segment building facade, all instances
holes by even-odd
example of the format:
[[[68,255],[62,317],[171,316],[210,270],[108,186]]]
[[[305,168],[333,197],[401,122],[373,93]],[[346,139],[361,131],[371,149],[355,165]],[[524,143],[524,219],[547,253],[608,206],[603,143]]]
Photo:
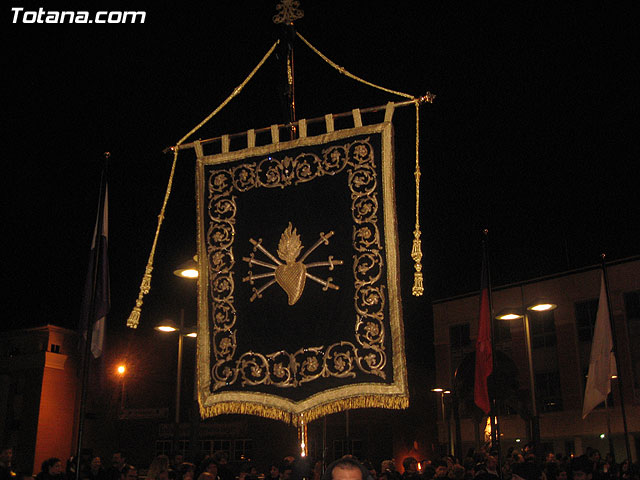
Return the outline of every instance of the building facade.
[[[0,439],[3,444],[14,448],[14,466],[19,472],[38,473],[42,462],[48,458],[57,457],[65,461],[74,449],[77,402],[79,387],[77,359],[77,333],[63,328],[49,325],[37,328],[5,332],[0,340]]]
[[[596,266],[494,288],[492,292],[492,306],[494,349],[504,364],[502,370],[517,378],[517,389],[498,414],[503,449],[526,442],[531,434],[526,419],[531,414],[529,363],[523,319],[497,320],[498,313],[516,308],[522,311],[542,298],[558,307],[549,312],[528,312],[529,321],[535,396],[539,419],[540,441],[546,450],[568,454],[582,454],[588,446],[609,452],[609,432],[606,421],[609,415],[611,436],[617,460],[626,457],[621,404],[617,382],[621,382],[631,453],[634,460],[639,458],[640,440],[640,256],[607,264],[608,285],[617,346],[619,379],[612,380],[612,393],[608,399],[609,409],[602,405],[582,420],[582,407],[601,282],[601,268]],[[479,297],[477,293],[433,302],[436,379],[438,386],[452,388],[456,383],[456,372],[461,376],[474,355],[479,313]],[[463,452],[475,445],[485,424],[476,417],[473,421],[472,409],[461,407],[459,422],[453,422],[448,413],[440,418],[439,437],[442,444],[457,435],[453,425],[458,423]]]

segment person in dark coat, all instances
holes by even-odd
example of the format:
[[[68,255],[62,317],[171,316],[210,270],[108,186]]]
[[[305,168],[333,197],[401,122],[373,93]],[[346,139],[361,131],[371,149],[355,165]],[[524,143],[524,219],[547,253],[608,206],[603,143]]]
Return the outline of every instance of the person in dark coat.
[[[41,472],[36,475],[36,480],[65,480],[65,476],[63,472],[63,466],[60,458],[53,457],[44,461],[41,466]]]

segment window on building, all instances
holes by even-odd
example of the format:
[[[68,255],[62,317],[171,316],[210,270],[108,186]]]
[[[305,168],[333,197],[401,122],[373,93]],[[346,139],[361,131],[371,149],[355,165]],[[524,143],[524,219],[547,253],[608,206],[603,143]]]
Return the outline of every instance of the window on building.
[[[218,452],[225,453],[227,456],[227,458],[232,458],[231,454],[231,450],[232,442],[230,439],[215,439],[211,440],[202,440],[200,443],[201,448],[200,448],[202,455],[212,455]]]
[[[496,320],[493,322],[494,338],[494,343],[498,344],[501,343],[507,342],[511,340],[511,322],[503,320]]]
[[[634,346],[640,345],[640,290],[629,292],[623,294],[627,322],[629,345]],[[640,348],[630,348],[631,356],[632,370],[634,387],[640,390]]]
[[[568,457],[574,454],[575,452],[575,442],[572,440],[565,440],[564,443],[564,454]]]
[[[233,460],[237,462],[249,461],[252,457],[253,451],[253,443],[251,439],[236,439],[234,441]]]
[[[574,304],[576,323],[578,338],[581,341],[592,341],[594,331],[598,305],[598,298],[579,302]]]
[[[455,325],[450,327],[450,343],[451,349],[461,349],[469,345],[470,345],[470,327],[468,323],[466,324]]]
[[[471,344],[470,335],[470,328],[469,323],[456,325],[450,326],[449,330],[450,348],[451,382],[453,382],[453,378],[456,370],[466,354],[474,350]]]
[[[555,371],[553,372],[539,373],[535,375],[535,385],[537,405],[539,406],[539,410],[543,412],[559,411],[563,409],[562,400],[562,395],[559,374],[559,372]]]
[[[547,311],[545,312],[530,312],[529,316],[532,348],[536,348],[551,347],[557,345],[555,326],[554,311]]]
[[[177,451],[177,453],[182,453],[185,457],[189,452],[189,440],[178,440]]]
[[[168,440],[157,440],[156,443],[156,456],[159,455],[167,455],[167,456],[171,454],[171,445],[172,441],[167,439]]]

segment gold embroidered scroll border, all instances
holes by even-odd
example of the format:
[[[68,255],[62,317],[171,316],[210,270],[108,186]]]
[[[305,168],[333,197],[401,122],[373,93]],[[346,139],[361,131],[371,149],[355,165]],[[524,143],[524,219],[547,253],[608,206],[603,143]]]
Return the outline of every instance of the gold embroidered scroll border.
[[[260,161],[212,171],[207,183],[209,201],[207,211],[210,222],[206,234],[209,276],[209,289],[212,301],[213,339],[215,362],[211,370],[214,391],[224,386],[233,385],[240,377],[242,386],[263,384],[281,387],[295,387],[322,377],[356,377],[355,369],[384,378],[387,358],[384,345],[385,333],[384,323],[385,289],[381,281],[383,261],[378,223],[378,185],[373,148],[367,138],[339,146],[333,146],[322,151],[322,159],[313,153],[302,153],[293,158],[285,156],[282,160],[269,156]],[[234,229],[237,208],[234,193],[247,191],[254,188],[282,188],[310,181],[319,176],[340,174],[346,168],[352,202],[352,218],[354,222],[352,245],[355,253],[353,268],[355,293],[354,303],[356,314],[355,335],[359,348],[352,342],[343,341],[328,345],[303,348],[293,353],[284,350],[267,354],[250,351],[243,353],[236,360],[236,312],[234,306],[234,272],[235,258],[233,253]]]

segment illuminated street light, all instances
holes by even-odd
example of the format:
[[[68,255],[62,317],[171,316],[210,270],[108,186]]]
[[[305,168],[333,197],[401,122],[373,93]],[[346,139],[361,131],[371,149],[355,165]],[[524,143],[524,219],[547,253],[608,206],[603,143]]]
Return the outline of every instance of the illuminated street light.
[[[522,318],[525,332],[525,338],[529,371],[530,389],[532,408],[531,431],[531,439],[534,445],[538,445],[540,441],[539,421],[536,402],[535,389],[535,384],[532,355],[530,324],[529,317],[527,311],[543,312],[554,310],[558,306],[544,299],[538,299],[525,308],[510,308],[504,309],[494,317],[499,320],[513,320]],[[524,297],[522,301],[524,307]]]
[[[178,332],[178,357],[176,381],[176,402],[175,421],[176,425],[179,425],[181,387],[183,339],[185,337],[195,338],[197,335],[193,328],[185,328],[184,323],[184,309],[182,309],[180,315],[180,323],[177,327],[172,320],[166,319],[157,325],[154,329],[163,333],[169,333]]]
[[[124,409],[125,405],[125,374],[127,369],[125,364],[120,364],[116,367],[116,371],[120,378],[121,384],[121,394],[120,409],[121,413]]]
[[[554,310],[558,306],[554,304],[542,301],[539,301],[527,307],[527,311],[528,310],[539,312]]]
[[[163,329],[161,327],[176,327],[173,325],[160,325],[155,329],[162,332],[169,332],[178,331],[179,335],[178,352],[178,361],[176,379],[176,401],[174,443],[174,448],[178,449],[180,410],[181,378],[182,372],[182,357],[183,337],[188,337],[193,338],[197,337],[197,332],[195,328],[191,328],[185,329],[184,324],[184,310],[182,308],[180,318],[180,327],[173,330]],[[191,259],[180,265],[173,273],[177,276],[189,280],[193,280],[199,278],[198,256],[194,255]],[[194,378],[194,386],[197,385]]]
[[[452,441],[452,437],[451,432],[450,423],[446,417],[445,419],[445,409],[444,396],[451,393],[451,391],[440,387],[431,389],[432,392],[440,393],[441,407],[441,411],[443,424],[443,428],[446,428],[447,432],[447,454],[453,454]]]
[[[183,278],[194,279],[199,277],[198,269],[197,256],[196,254],[192,259],[185,262],[178,267],[173,273],[177,276]]]

